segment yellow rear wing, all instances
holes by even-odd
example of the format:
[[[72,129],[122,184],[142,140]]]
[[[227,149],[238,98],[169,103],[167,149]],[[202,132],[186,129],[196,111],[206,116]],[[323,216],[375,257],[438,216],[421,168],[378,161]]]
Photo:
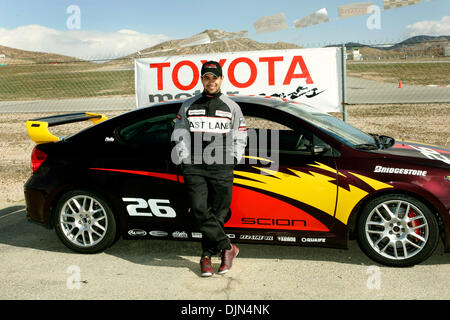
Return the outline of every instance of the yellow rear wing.
[[[60,138],[55,136],[49,132],[49,127],[71,123],[90,120],[94,124],[100,123],[108,118],[102,114],[83,112],[81,113],[75,113],[51,116],[32,119],[26,122],[26,127],[29,135],[32,140],[38,144],[50,142],[55,142],[60,140]]]

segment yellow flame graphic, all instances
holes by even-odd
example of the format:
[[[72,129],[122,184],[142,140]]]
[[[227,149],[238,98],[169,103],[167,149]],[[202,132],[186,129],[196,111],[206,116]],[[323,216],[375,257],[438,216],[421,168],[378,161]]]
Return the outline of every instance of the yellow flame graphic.
[[[315,164],[309,164],[309,166],[318,168],[336,174],[336,176],[332,177],[312,171],[304,172],[289,168],[287,169],[294,174],[289,174],[258,167],[253,167],[267,174],[261,174],[235,170],[234,173],[239,176],[251,179],[251,180],[235,177],[234,183],[251,187],[271,192],[288,197],[316,208],[336,218],[345,224],[347,224],[350,213],[356,204],[369,193],[353,185],[349,185],[349,190],[338,186],[331,181],[336,181],[338,174],[345,177],[342,173],[324,164],[316,162]],[[391,188],[392,186],[376,180],[355,173],[349,172],[354,176],[363,181],[376,190],[384,188]],[[338,200],[336,205],[336,197],[338,194]]]

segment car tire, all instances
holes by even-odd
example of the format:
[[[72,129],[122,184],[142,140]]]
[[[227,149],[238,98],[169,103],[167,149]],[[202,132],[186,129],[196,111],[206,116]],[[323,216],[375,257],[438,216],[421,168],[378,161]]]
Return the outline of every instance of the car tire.
[[[58,201],[53,217],[55,229],[58,236],[67,247],[77,252],[90,254],[100,252],[106,249],[112,245],[116,238],[116,221],[111,209],[107,202],[100,196],[94,193],[83,190],[76,190],[64,194]]]
[[[436,219],[428,207],[416,198],[402,194],[391,194],[378,197],[370,201],[364,208],[359,217],[357,227],[357,236],[360,247],[371,259],[384,265],[395,267],[405,267],[412,266],[424,261],[433,253],[437,246],[439,239],[439,229]]]

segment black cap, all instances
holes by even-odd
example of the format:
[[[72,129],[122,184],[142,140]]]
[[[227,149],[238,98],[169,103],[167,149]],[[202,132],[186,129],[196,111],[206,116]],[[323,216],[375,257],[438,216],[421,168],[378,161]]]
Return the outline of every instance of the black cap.
[[[205,74],[210,73],[211,73],[217,76],[218,77],[222,76],[222,69],[219,63],[215,61],[207,61],[202,65],[201,74],[202,78]]]

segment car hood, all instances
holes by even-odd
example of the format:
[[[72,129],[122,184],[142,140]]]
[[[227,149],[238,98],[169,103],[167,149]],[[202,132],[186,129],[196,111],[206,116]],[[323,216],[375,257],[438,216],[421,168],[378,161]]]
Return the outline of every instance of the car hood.
[[[442,147],[430,145],[423,144],[418,142],[404,141],[396,141],[396,143],[390,148],[378,151],[379,153],[386,154],[402,156],[417,158],[422,159],[427,159],[432,160],[439,163],[445,167],[445,163],[450,169],[450,150]]]

